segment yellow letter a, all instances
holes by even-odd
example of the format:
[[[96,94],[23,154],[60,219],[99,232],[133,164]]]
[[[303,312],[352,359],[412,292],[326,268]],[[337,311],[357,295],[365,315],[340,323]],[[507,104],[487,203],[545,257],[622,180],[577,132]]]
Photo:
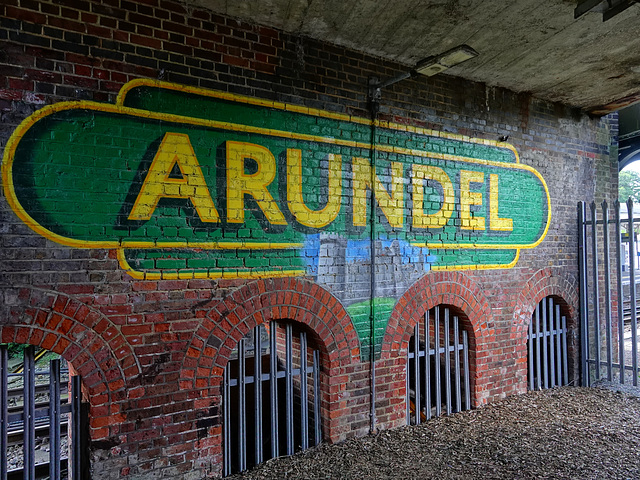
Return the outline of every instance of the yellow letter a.
[[[128,220],[149,220],[153,214],[161,197],[190,199],[202,222],[219,222],[219,216],[212,199],[190,141],[188,135],[175,133],[166,133],[154,158],[129,216]],[[170,175],[176,164],[183,178],[171,178]]]

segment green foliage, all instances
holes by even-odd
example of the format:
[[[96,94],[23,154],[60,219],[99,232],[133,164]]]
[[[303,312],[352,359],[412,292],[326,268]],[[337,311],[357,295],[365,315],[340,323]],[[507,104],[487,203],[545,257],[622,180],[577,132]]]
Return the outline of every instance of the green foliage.
[[[16,357],[18,356],[23,357],[24,351],[29,345],[25,344],[12,343],[8,344],[8,354],[10,358]]]
[[[640,173],[632,170],[627,171],[621,171],[619,175],[619,194],[618,198],[621,203],[626,201],[630,196],[634,202],[640,202]]]

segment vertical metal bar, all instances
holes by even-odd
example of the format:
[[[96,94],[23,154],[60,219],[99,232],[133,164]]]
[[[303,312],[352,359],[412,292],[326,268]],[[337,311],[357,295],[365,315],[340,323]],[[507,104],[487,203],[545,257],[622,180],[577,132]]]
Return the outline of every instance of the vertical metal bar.
[[[8,443],[8,373],[9,368],[8,363],[8,345],[0,345],[0,445],[6,446]],[[0,448],[0,480],[7,480],[7,448]]]
[[[535,371],[536,379],[536,387],[538,390],[541,389],[542,384],[541,357],[541,351],[540,338],[541,334],[540,329],[540,304],[538,304],[535,310],[536,332],[536,356],[536,373]]]
[[[446,402],[446,411],[448,416],[452,413],[451,390],[451,377],[450,354],[450,317],[450,312],[448,308],[444,308],[444,344],[445,358],[444,356],[445,364],[445,380]]]
[[[460,357],[459,326],[459,320],[458,316],[453,316],[454,330],[454,360],[455,382],[456,413],[461,411],[461,393],[460,370]]]
[[[562,328],[563,332],[562,336],[563,344],[563,376],[565,379],[565,383],[567,384],[569,383],[568,370],[568,365],[567,334],[568,336],[567,328],[566,317],[562,316]]]
[[[314,356],[313,380],[314,386],[314,412],[315,446],[319,445],[321,441],[321,432],[320,409],[320,383],[319,379],[320,365],[320,354],[319,350],[314,350],[313,354]]]
[[[414,397],[415,419],[415,424],[418,425],[421,423],[421,418],[420,385],[419,340],[419,324],[417,323],[414,328],[414,343],[413,347],[414,351]]]
[[[620,379],[620,383],[624,384],[625,380],[625,358],[624,335],[624,323],[623,308],[624,300],[623,295],[622,272],[622,242],[621,231],[620,208],[620,202],[616,200],[615,205],[616,248],[617,260],[617,287],[618,309],[618,321],[619,363],[620,367],[619,371]]]
[[[555,311],[553,299],[552,297],[548,297],[548,316],[549,334],[548,338],[549,348],[549,363],[550,383],[550,387],[554,387],[557,386],[556,380],[555,367],[555,339],[558,333],[555,328],[555,317],[554,315]]]
[[[548,328],[548,319],[547,310],[548,306],[546,297],[541,300],[542,320],[542,347],[543,355],[542,353],[543,384],[545,389],[549,388],[548,377],[549,377],[548,372]]]
[[[289,323],[285,323],[285,330],[286,349],[285,353],[286,357],[285,362],[285,382],[286,380],[285,397],[286,403],[285,407],[286,433],[287,433],[286,437],[287,455],[292,455],[294,452],[294,439],[293,416],[293,405],[294,401],[293,394],[293,378],[292,355],[292,325]]]
[[[533,346],[534,348],[533,325],[533,317],[529,323],[528,334],[528,361],[529,383],[529,390],[535,390],[534,377],[534,366],[535,360]]]
[[[463,335],[463,348],[464,370],[465,396],[465,406],[467,410],[471,409],[471,403],[470,380],[469,364],[468,343],[468,338],[467,331],[463,329],[462,333]]]
[[[35,364],[34,359],[35,347],[29,345],[24,351],[23,392],[24,397],[23,401],[24,415],[24,421],[23,425],[24,431],[24,449],[23,453],[24,459],[24,470],[25,478],[31,479],[35,479],[35,379]]]
[[[428,310],[425,314],[424,326],[425,330],[424,340],[425,348],[424,376],[425,382],[425,416],[426,420],[431,419],[431,399],[432,395],[431,388],[431,350],[430,346],[431,342],[430,333],[430,313]]]
[[[307,340],[305,332],[300,332],[300,382],[301,410],[301,446],[304,451],[308,448],[308,402],[307,377],[308,373],[307,364]]]
[[[255,465],[259,464],[263,462],[263,403],[262,380],[261,329],[264,327],[259,325],[254,328],[253,338],[254,348],[254,408],[255,414],[254,418],[255,426]]]
[[[598,253],[597,224],[597,214],[595,201],[590,204],[591,211],[592,225],[592,257],[593,289],[594,319],[595,354],[595,365],[596,363],[595,376],[596,380],[600,380],[601,354],[600,321],[599,276]]]
[[[224,476],[228,476],[231,475],[231,442],[230,435],[231,431],[230,404],[230,385],[229,374],[230,369],[228,364],[224,370],[223,379],[223,399],[222,403],[223,409],[223,437],[224,441],[223,460]]]
[[[76,375],[71,377],[71,399],[72,421],[72,433],[71,437],[72,445],[72,480],[82,480],[82,456],[83,452],[82,443],[82,406],[81,377]]]
[[[411,407],[410,384],[410,363],[412,358],[411,355],[411,342],[409,341],[407,352],[407,363],[405,379],[406,388],[405,393],[406,391],[406,417],[407,425],[411,425]]]
[[[630,296],[631,316],[632,350],[633,385],[637,387],[638,381],[638,369],[637,346],[637,315],[636,282],[635,240],[633,200],[630,197],[627,202],[628,220],[629,244],[630,270]]]
[[[271,320],[270,325],[270,396],[271,418],[271,457],[275,458],[279,456],[279,441],[278,428],[279,424],[278,411],[278,377],[277,373],[278,369],[277,352],[277,335],[276,337],[277,323]]]
[[[436,416],[441,416],[441,385],[440,364],[441,366],[440,357],[441,352],[440,343],[440,306],[435,307],[435,324],[434,328],[435,342],[435,382],[436,412]]]
[[[239,471],[243,471],[247,469],[247,454],[246,423],[246,339],[242,338],[238,344],[238,359],[239,363],[238,374],[238,392],[239,412],[238,435],[238,445]]]
[[[560,317],[561,319],[560,305],[556,304],[555,308],[554,323],[556,331],[555,341],[556,343],[556,367],[557,375],[556,373],[557,383],[558,386],[563,386],[562,365],[561,331],[562,333]],[[563,381],[566,382],[566,379]]]
[[[609,227],[609,220],[608,205],[606,201],[602,201],[603,217],[603,245],[605,282],[604,286],[605,290],[605,319],[607,363],[607,380],[612,381],[613,360],[612,337],[612,322],[611,299],[611,283],[610,260]]]
[[[50,454],[49,464],[50,480],[60,480],[60,383],[60,359],[54,359],[50,361],[49,372],[50,372],[49,393],[49,422],[50,420],[49,431]]]
[[[579,276],[580,286],[579,291],[580,327],[581,352],[582,374],[582,386],[589,386],[590,382],[589,365],[588,324],[589,323],[588,304],[587,257],[586,252],[587,248],[586,243],[586,205],[584,201],[578,202],[578,256]]]

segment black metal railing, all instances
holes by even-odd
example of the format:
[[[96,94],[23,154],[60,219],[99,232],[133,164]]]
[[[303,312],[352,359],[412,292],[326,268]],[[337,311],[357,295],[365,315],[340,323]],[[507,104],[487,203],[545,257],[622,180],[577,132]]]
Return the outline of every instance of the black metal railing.
[[[301,330],[296,335],[290,322],[282,323],[273,321],[257,326],[239,342],[224,373],[223,390],[223,432],[224,476],[246,470],[269,459],[303,450],[321,442],[320,396],[320,351],[308,346],[307,333]]]
[[[638,385],[639,372],[638,357],[638,308],[637,295],[638,266],[636,256],[637,242],[635,233],[640,227],[640,218],[634,218],[634,203],[630,198],[626,203],[626,214],[623,208],[625,204],[615,201],[611,213],[606,201],[599,206],[594,202],[587,207],[584,201],[578,204],[580,292],[580,326],[582,370],[582,384],[586,386],[601,380]]]
[[[438,305],[425,314],[423,325],[416,323],[414,335],[409,343],[407,362],[406,388],[407,424],[418,424],[442,413],[450,413],[471,409],[471,394],[468,333],[461,326],[459,317],[451,314],[449,308]]]
[[[551,297],[546,297],[537,305],[528,329],[528,386],[530,390],[551,388],[569,384],[567,336],[568,332],[566,316],[562,315],[560,305]]]
[[[70,376],[66,363],[59,358],[41,359],[42,355],[32,346],[20,346],[10,355],[10,345],[0,345],[0,446],[0,480],[29,479],[71,480],[86,479],[86,455],[82,454],[86,439],[86,415],[81,400],[81,385],[79,376]]]

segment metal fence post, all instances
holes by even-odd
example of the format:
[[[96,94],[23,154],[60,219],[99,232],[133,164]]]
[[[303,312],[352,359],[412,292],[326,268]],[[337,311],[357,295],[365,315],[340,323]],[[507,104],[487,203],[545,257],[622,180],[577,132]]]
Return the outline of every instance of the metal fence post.
[[[624,335],[624,323],[623,300],[622,269],[622,255],[621,246],[622,242],[620,212],[620,201],[615,201],[615,222],[616,232],[617,276],[618,310],[618,319],[619,365],[620,383],[624,384],[626,375],[625,362]]]
[[[603,230],[603,251],[604,255],[605,295],[606,346],[607,360],[607,380],[612,381],[613,360],[612,337],[612,321],[611,298],[610,254],[609,235],[609,220],[608,205],[606,201],[602,201]]]
[[[591,211],[592,249],[592,265],[593,281],[594,329],[595,351],[595,379],[600,380],[601,356],[600,320],[599,274],[598,255],[597,222],[597,211],[595,202],[592,202],[590,207]]]
[[[637,328],[636,285],[635,250],[633,206],[633,201],[630,197],[627,202],[628,216],[629,247],[630,267],[630,294],[631,316],[632,352],[632,359],[633,385],[637,387],[638,381],[638,370],[637,347]]]
[[[580,285],[579,294],[580,336],[582,376],[582,384],[588,387],[590,383],[589,366],[588,329],[588,305],[587,301],[588,293],[588,284],[586,276],[587,265],[586,264],[586,205],[583,201],[578,203],[578,256]]]

